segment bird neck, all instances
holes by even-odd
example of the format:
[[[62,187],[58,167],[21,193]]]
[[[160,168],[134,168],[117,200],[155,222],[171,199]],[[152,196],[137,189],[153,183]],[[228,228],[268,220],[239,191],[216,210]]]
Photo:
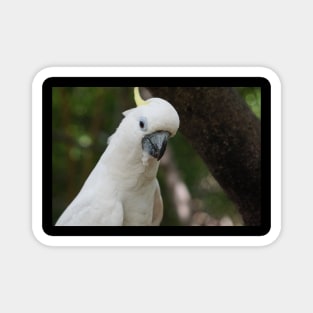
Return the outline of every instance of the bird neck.
[[[156,159],[148,155],[142,151],[141,147],[138,149],[131,149],[124,145],[115,145],[112,141],[110,143],[100,160],[101,164],[106,164],[109,172],[115,177],[117,177],[129,180],[133,180],[136,185],[139,181],[143,181],[142,182],[151,180],[155,178],[157,174],[159,163]]]

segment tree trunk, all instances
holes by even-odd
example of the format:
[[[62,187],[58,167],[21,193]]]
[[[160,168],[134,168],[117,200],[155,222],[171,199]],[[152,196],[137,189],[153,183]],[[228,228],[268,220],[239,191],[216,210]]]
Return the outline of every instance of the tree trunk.
[[[146,87],[154,96],[166,99],[175,107],[180,117],[180,131],[191,143],[194,148],[200,155],[218,182],[232,200],[236,203],[246,226],[257,226],[261,224],[261,131],[260,122],[251,111],[235,89],[226,87]]]

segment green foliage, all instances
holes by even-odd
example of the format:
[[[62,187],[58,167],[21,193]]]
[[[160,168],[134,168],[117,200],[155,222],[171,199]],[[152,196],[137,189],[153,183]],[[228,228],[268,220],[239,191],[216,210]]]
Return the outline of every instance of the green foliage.
[[[105,149],[108,137],[114,132],[119,123],[122,118],[121,112],[133,106],[131,96],[132,90],[129,88],[91,88],[87,87],[65,88],[57,88],[53,88],[52,128],[52,156],[53,176],[52,189],[53,199],[53,223],[66,207],[74,198]]]
[[[258,118],[261,118],[261,91],[260,87],[238,87],[237,89],[246,102],[250,108],[255,114]]]

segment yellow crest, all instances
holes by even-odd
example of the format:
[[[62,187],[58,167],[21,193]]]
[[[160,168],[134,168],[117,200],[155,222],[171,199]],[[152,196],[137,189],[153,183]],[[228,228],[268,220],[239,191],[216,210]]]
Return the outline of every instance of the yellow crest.
[[[135,102],[137,106],[147,105],[148,104],[147,101],[143,100],[141,96],[139,91],[139,87],[135,87],[134,90],[134,96]]]

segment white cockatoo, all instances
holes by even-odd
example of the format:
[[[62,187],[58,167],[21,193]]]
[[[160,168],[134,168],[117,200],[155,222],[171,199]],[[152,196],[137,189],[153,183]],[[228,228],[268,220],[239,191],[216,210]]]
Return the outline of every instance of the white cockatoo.
[[[55,226],[158,226],[162,220],[163,212],[163,203],[158,182],[156,177],[160,160],[165,151],[168,139],[176,134],[179,126],[179,117],[176,111],[170,103],[160,98],[152,98],[144,101],[141,97],[137,86],[134,90],[136,107],[123,112],[124,118],[115,132],[108,140],[108,146],[76,197],[66,209],[58,220]]]

